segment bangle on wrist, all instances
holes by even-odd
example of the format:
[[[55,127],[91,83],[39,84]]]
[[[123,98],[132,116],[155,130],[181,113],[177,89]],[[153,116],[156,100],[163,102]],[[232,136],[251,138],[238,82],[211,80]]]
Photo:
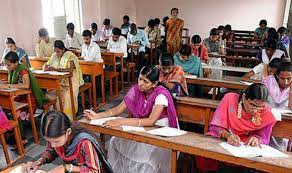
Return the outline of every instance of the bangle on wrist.
[[[111,110],[112,109],[108,109],[109,112],[112,117],[113,115],[113,114]]]
[[[141,127],[141,119],[138,119],[138,126]]]

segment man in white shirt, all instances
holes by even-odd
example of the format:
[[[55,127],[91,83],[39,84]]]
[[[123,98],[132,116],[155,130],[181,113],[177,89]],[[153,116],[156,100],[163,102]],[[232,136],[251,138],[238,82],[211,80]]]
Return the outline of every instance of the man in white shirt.
[[[104,19],[103,24],[104,25],[101,31],[103,32],[103,38],[104,40],[108,40],[112,35],[112,28],[110,24],[110,19]]]
[[[91,41],[92,34],[91,31],[87,30],[84,30],[82,34],[84,43],[82,47],[82,51],[80,59],[82,60],[89,61],[99,62],[103,62],[102,57],[101,59],[101,54],[99,46],[94,42]]]
[[[103,33],[102,31],[98,29],[98,27],[96,23],[92,23],[91,26],[92,37],[92,41],[96,42],[103,41]]]
[[[155,23],[161,31],[161,36],[165,36],[165,27],[161,24],[160,23],[160,19],[158,18],[156,18],[154,19]]]
[[[121,29],[117,28],[115,28],[112,30],[112,34],[113,34],[109,39],[107,49],[111,52],[122,53],[125,55],[122,57],[126,58],[128,56],[127,53],[127,41],[125,37],[121,36]]]
[[[81,49],[83,43],[82,38],[80,34],[76,32],[74,32],[74,24],[72,23],[68,23],[66,27],[67,28],[67,32],[65,41],[64,41],[65,43],[65,47],[69,49],[73,49],[71,48],[77,49]]]

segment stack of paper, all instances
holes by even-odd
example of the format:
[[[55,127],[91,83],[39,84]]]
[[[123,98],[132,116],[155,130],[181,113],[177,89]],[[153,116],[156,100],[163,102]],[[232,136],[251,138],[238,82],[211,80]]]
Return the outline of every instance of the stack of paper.
[[[253,83],[248,82],[244,81],[239,81],[242,83],[246,85],[252,85]]]
[[[122,117],[106,117],[108,118],[103,118],[91,120],[90,123],[90,124],[94,125],[98,125],[101,126],[107,121],[117,119]]]
[[[32,70],[33,73],[38,74],[48,74],[48,72],[47,71],[39,70]]]
[[[198,78],[197,77],[196,75],[185,75],[185,78],[194,79]]]
[[[220,143],[220,147],[221,145],[222,147],[233,155],[237,157],[288,157],[287,155],[277,150],[276,149],[266,145],[261,145],[261,149],[260,147],[253,147],[242,144],[238,147],[234,146],[231,145],[226,142],[224,142]]]
[[[51,75],[63,75],[70,74],[68,72],[64,72],[52,71],[46,71]]]
[[[125,131],[132,131],[143,132],[147,131],[142,127],[130,126],[121,126],[124,132]]]
[[[153,135],[160,136],[168,137],[177,136],[183,135],[187,133],[186,131],[180,130],[175,128],[167,127],[163,127],[161,128],[155,129],[147,131],[147,133],[149,133]]]

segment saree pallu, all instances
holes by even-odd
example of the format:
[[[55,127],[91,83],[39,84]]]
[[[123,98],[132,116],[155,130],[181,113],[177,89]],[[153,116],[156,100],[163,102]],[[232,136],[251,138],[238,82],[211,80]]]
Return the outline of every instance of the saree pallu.
[[[166,26],[166,36],[167,50],[168,52],[173,54],[177,52],[178,52],[181,47],[182,43],[182,34],[184,23],[185,22],[181,19],[177,18],[171,18],[167,21]]]

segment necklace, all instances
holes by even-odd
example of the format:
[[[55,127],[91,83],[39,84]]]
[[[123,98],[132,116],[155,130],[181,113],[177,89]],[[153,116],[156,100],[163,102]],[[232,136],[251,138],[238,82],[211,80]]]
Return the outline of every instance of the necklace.
[[[259,112],[255,112],[251,119],[252,123],[256,126],[260,126],[262,121],[262,119]],[[238,110],[237,115],[238,119],[241,119],[242,117],[242,107],[243,101],[240,101],[238,105]]]

